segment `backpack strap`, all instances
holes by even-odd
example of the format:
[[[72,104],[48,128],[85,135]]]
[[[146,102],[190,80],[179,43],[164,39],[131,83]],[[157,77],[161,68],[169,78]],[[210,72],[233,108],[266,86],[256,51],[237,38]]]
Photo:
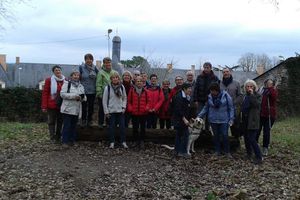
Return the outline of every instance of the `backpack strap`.
[[[70,93],[71,82],[69,80],[68,82],[67,93]]]
[[[108,91],[107,104],[107,109],[109,105],[110,93],[110,85],[108,83],[107,88],[108,86]]]

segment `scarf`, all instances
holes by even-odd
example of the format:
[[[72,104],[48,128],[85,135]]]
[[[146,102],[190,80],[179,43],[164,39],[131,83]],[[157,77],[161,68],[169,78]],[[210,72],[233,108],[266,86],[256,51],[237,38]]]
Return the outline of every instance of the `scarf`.
[[[89,66],[90,65],[85,65],[89,72],[89,78],[94,79],[95,79],[97,74],[96,73],[94,69],[94,66],[93,65]]]
[[[70,79],[72,80],[69,80],[73,86],[77,88],[79,86],[80,82],[79,80],[77,81]]]
[[[170,91],[171,91],[170,88],[166,88],[168,89],[162,89],[163,91],[164,96],[164,100],[167,101],[168,100]]]
[[[272,89],[268,88],[264,88],[263,91],[263,96],[269,96],[270,94],[270,90]]]
[[[231,82],[232,84],[233,79],[231,75],[229,78],[223,78],[222,83],[227,87]]]
[[[221,98],[223,93],[221,92],[217,95],[219,96],[213,97],[212,95],[212,101],[215,108],[219,108],[221,104]]]
[[[115,95],[119,98],[123,97],[122,96],[122,92],[121,91],[122,83],[121,85],[120,83],[116,85],[112,84],[111,85],[114,91]]]
[[[138,94],[140,96],[142,92],[143,88],[144,87],[139,88],[135,86],[134,86],[136,91]]]
[[[62,74],[62,78],[59,78],[57,77],[53,74],[51,77],[51,86],[50,86],[52,99],[54,99],[57,93],[57,82],[62,81],[66,80],[65,79],[65,78]]]

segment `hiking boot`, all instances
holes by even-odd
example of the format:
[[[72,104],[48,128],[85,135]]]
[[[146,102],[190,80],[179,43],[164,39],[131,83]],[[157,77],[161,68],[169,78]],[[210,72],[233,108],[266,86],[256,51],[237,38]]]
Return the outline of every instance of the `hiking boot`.
[[[263,156],[267,156],[268,154],[268,148],[264,147],[263,148],[262,152]]]
[[[114,149],[114,143],[110,143],[109,149],[110,147],[110,149]]]
[[[140,146],[141,149],[145,149],[145,146],[144,141],[141,141],[139,146]]]
[[[123,142],[122,144],[123,148],[128,149],[128,147],[126,143],[127,142]]]
[[[261,165],[263,162],[263,158],[259,159],[260,158],[255,158],[253,162],[255,165]]]
[[[99,129],[103,130],[101,129],[103,129],[103,125],[101,123],[99,126],[98,124]]]
[[[233,159],[233,156],[229,153],[227,153],[225,154],[228,159]]]
[[[85,120],[81,120],[80,127],[83,128],[87,126],[87,121]]]
[[[178,153],[178,157],[189,158],[191,158],[191,155],[186,153]]]
[[[93,122],[91,121],[90,120],[87,124],[88,127],[92,127],[93,126]]]

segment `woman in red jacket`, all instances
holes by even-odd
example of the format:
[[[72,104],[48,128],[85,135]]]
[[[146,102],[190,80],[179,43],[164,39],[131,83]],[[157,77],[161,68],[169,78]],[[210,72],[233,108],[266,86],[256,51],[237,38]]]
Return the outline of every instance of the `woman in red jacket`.
[[[130,90],[128,95],[127,106],[128,111],[132,114],[133,135],[136,138],[138,146],[143,149],[144,147],[145,127],[147,116],[149,110],[148,99],[147,88],[146,90],[143,86],[142,78],[140,76],[136,78],[135,84]],[[140,131],[138,130],[140,127]]]
[[[276,88],[275,88],[272,80],[270,79],[269,79],[265,81],[265,87],[263,88],[261,105],[260,122],[260,128],[256,138],[257,142],[258,142],[261,130],[263,129],[263,150],[262,152],[264,156],[267,156],[270,142],[270,134],[271,128],[273,125],[275,121],[276,117],[276,103],[278,94]]]
[[[48,127],[50,135],[50,140],[57,143],[60,142],[61,137],[62,121],[62,114],[60,113],[60,109],[57,105],[56,100],[60,95],[60,92],[65,79],[66,78],[62,75],[62,71],[60,66],[56,65],[52,67],[52,69],[53,75],[45,80],[45,83],[44,88],[42,92],[42,101],[41,106],[42,112],[47,113],[48,117]]]
[[[151,74],[150,77],[150,85],[148,86],[147,87],[149,102],[149,112],[147,118],[147,128],[149,129],[151,128],[156,129],[157,125],[157,120],[159,111],[164,101],[164,96],[163,92],[158,83],[158,78],[156,74]]]
[[[169,111],[170,91],[171,93],[170,85],[170,81],[168,80],[164,80],[162,83],[162,89],[164,97],[164,101],[160,109],[159,113],[159,117],[160,129],[164,129],[165,125],[167,129],[170,129],[171,127],[171,115]]]

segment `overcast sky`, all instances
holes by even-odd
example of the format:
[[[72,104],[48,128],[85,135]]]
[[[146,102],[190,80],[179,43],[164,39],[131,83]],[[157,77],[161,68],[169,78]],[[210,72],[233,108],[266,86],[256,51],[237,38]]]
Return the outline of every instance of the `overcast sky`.
[[[281,56],[287,57],[295,56],[295,52],[300,52],[300,0],[279,0],[279,8],[269,3],[269,0],[155,0],[148,1],[134,0],[112,0],[108,1],[98,0],[32,0],[26,5],[17,6],[14,10],[17,20],[13,27],[6,25],[6,30],[2,35],[0,41],[0,54],[7,54],[7,62],[15,62],[15,56],[21,56],[21,62],[73,64],[80,64],[83,60],[83,54],[91,52],[97,60],[108,55],[107,30],[112,28],[111,38],[116,35],[121,36],[121,60],[130,59],[134,56],[143,56],[150,59],[160,60],[166,63],[172,60],[176,62],[176,68],[189,68],[193,64],[198,65],[208,60],[214,65],[236,65],[241,55],[248,52],[260,54],[265,52],[270,58]]]

